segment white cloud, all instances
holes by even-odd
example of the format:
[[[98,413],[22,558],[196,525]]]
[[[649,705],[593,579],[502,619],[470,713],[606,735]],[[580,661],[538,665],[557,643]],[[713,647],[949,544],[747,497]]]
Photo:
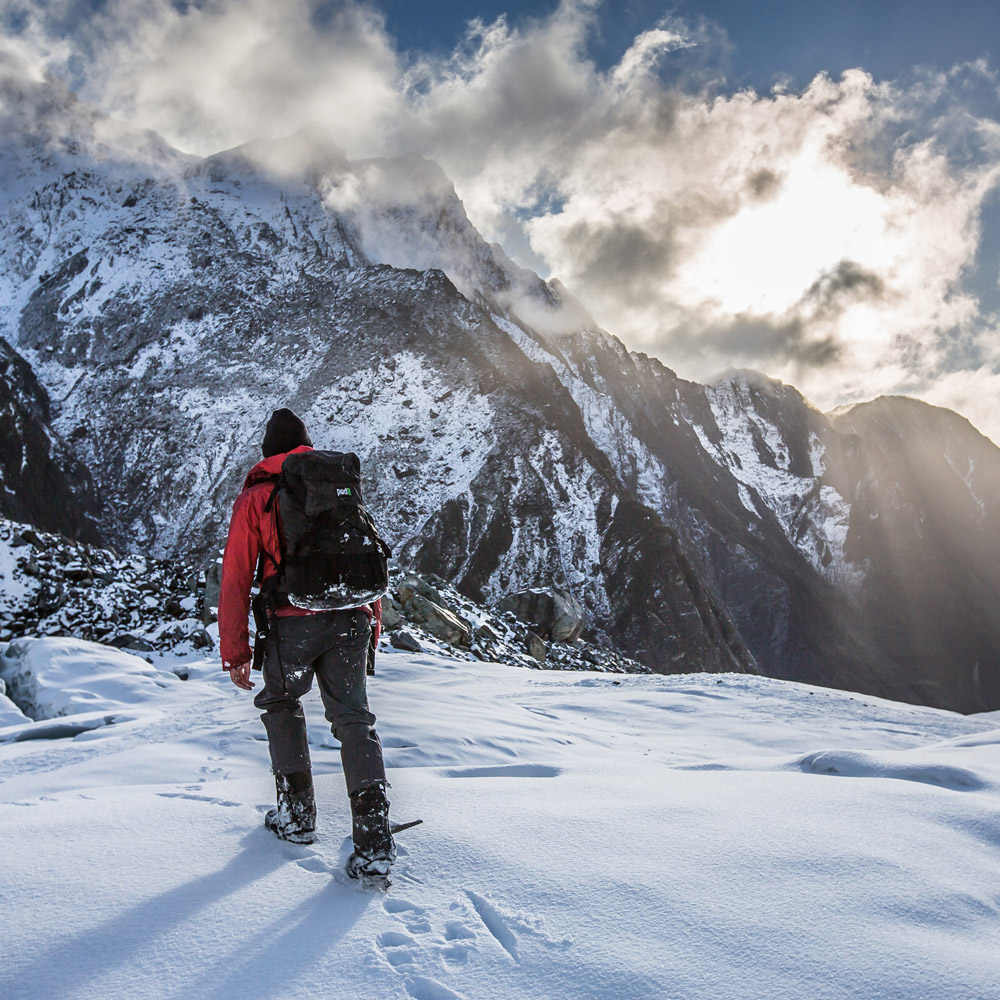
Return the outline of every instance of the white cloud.
[[[732,365],[749,365],[794,383],[822,407],[898,390],[952,403],[1000,441],[1000,412],[978,398],[1000,378],[999,331],[963,282],[980,246],[980,209],[1000,178],[1000,125],[974,111],[966,97],[977,83],[996,87],[995,71],[982,61],[900,85],[879,82],[857,69],[836,80],[820,75],[803,91],[765,94],[667,86],[662,69],[716,42],[666,20],[638,36],[616,66],[602,72],[589,60],[587,43],[603,12],[596,0],[565,0],[550,17],[521,24],[473,22],[462,45],[446,60],[400,54],[375,7],[353,1],[322,5],[315,0],[212,0],[180,9],[166,0],[113,0],[66,41],[47,41],[74,5],[6,0],[34,14],[18,44],[36,63],[61,71],[84,71],[82,93],[103,107],[159,131],[180,147],[204,153],[262,135],[288,134],[310,120],[326,126],[352,157],[397,152],[422,153],[440,162],[486,239],[500,239],[512,254],[561,278],[607,329],[689,377],[704,379]]]
[[[97,12],[75,18],[73,36],[60,47],[36,44],[36,53],[56,75],[80,74],[80,95],[111,113],[156,130],[183,151],[207,154],[259,137],[289,134],[308,121],[326,124],[344,146],[375,151],[401,110],[397,58],[378,11],[368,5],[351,2],[321,5],[313,0],[216,0],[180,5],[167,0],[107,0]],[[71,18],[70,3],[35,0],[2,0],[1,12],[27,18],[29,40],[43,38]]]

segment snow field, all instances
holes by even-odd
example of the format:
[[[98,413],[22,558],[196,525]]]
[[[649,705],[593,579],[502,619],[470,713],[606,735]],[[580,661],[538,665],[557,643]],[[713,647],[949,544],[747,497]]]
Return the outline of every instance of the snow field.
[[[396,885],[385,895],[363,890],[341,872],[349,849],[349,812],[337,753],[314,692],[306,702],[320,813],[318,841],[309,847],[282,843],[262,829],[262,813],[274,797],[262,727],[247,695],[233,687],[214,661],[183,658],[188,677],[126,707],[130,720],[62,739],[0,743],[0,827],[3,831],[1,995],[6,998],[148,997],[543,998],[751,1000],[755,998],[990,998],[1000,977],[997,869],[1000,832],[1000,717],[970,717],[755,677],[731,675],[658,676],[550,673],[383,650],[369,692],[385,747],[394,820],[424,818],[424,825],[400,834]],[[167,672],[179,662],[154,653],[155,668]],[[107,671],[154,668],[108,660]],[[38,649],[34,669],[48,672]]]

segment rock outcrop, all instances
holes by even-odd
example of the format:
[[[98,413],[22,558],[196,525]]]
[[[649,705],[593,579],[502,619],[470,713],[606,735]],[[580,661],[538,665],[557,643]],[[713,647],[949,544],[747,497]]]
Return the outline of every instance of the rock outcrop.
[[[571,642],[582,635],[585,624],[584,609],[572,594],[565,591],[536,588],[511,594],[502,598],[498,605],[501,610],[509,612],[522,621],[528,624],[539,637],[559,642]]]

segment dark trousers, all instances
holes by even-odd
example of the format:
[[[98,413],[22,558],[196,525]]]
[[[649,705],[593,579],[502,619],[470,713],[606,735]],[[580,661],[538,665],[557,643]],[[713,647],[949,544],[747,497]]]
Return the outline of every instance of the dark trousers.
[[[309,691],[315,674],[331,731],[341,744],[341,756],[348,794],[386,780],[381,744],[374,728],[375,717],[369,710],[366,692],[366,666],[371,629],[366,611],[354,610],[273,618],[267,641],[263,666],[263,689],[254,699],[267,733],[273,772],[280,775],[304,771],[311,767],[305,719],[300,699]]]

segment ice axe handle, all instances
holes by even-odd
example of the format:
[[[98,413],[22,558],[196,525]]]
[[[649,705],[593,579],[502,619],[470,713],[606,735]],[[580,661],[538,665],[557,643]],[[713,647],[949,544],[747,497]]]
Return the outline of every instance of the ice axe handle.
[[[390,825],[390,833],[394,835],[394,834],[418,825],[422,823],[423,819],[419,819],[408,822]]]

